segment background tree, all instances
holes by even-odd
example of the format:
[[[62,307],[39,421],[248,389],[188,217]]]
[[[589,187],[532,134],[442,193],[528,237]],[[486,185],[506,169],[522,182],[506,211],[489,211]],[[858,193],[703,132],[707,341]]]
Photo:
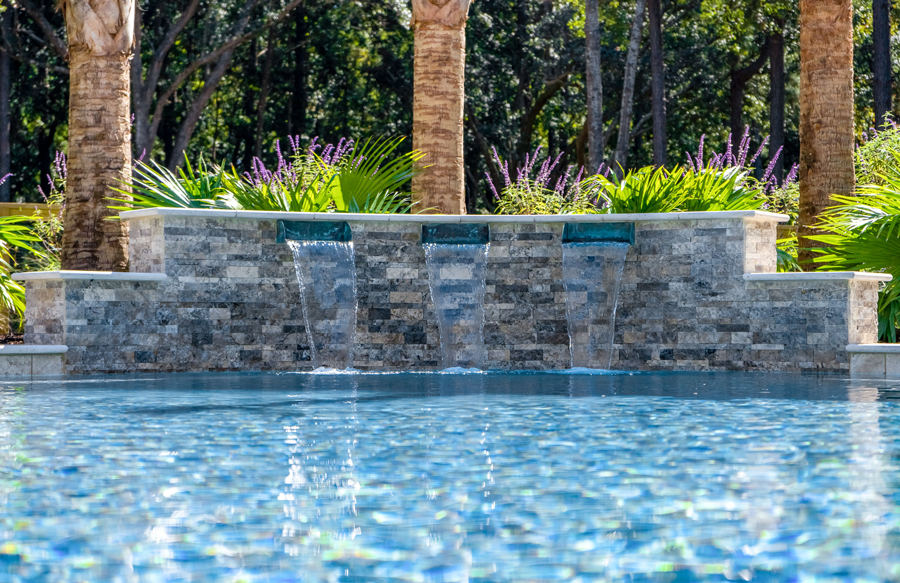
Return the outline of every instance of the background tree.
[[[10,121],[11,87],[11,58],[9,52],[0,49],[0,181],[10,174],[11,164],[11,144]],[[0,32],[11,30],[12,16],[11,8],[4,2],[0,2]],[[9,202],[11,198],[11,183],[6,179],[0,186],[0,202]]]
[[[881,128],[884,124],[887,116],[891,110],[892,75],[890,53],[891,47],[890,0],[873,0],[872,36],[873,42],[873,87],[875,122],[875,128]]]
[[[661,0],[648,0],[649,16],[649,28],[651,59],[652,111],[653,127],[653,163],[658,166],[665,165],[667,158],[666,119],[665,73],[662,33],[662,15]]]
[[[801,264],[812,259],[814,255],[810,248],[823,245],[806,237],[817,232],[814,228],[818,215],[831,204],[831,194],[852,195],[855,183],[853,154],[855,137],[854,132],[854,99],[852,2],[848,0],[801,0],[800,46],[801,50],[800,136],[801,140],[800,164],[799,257]],[[815,267],[807,263],[804,267],[811,269]]]
[[[623,85],[620,108],[618,136],[614,159],[620,170],[626,166],[631,133],[631,122],[634,104],[634,89],[637,71],[646,0],[636,0],[635,7],[627,53],[625,68],[623,74]]]
[[[199,115],[185,152],[246,170],[257,151],[268,165],[275,161],[274,140],[298,134],[305,144],[317,135],[322,142],[369,135],[412,135],[413,44],[410,0],[304,0],[275,24],[274,20],[289,0],[258,0],[241,35],[251,35],[234,48],[229,64]],[[543,154],[562,155],[560,166],[586,164],[587,142],[586,68],[584,0],[479,0],[471,5],[466,29],[465,192],[468,212],[488,212],[494,204],[486,173],[502,181],[491,148],[513,166],[540,145]],[[666,0],[661,3],[660,31],[666,91],[666,147],[671,165],[684,162],[685,151],[695,152],[703,134],[708,148],[723,150],[732,124],[730,77],[733,59],[739,68],[755,61],[763,44],[781,33],[783,45],[783,85],[773,80],[775,51],[745,85],[740,114],[756,145],[767,133],[773,136],[763,160],[777,152],[778,117],[782,118],[785,170],[799,160],[799,12],[791,0]],[[10,57],[11,198],[39,202],[56,150],[67,150],[68,71],[62,13],[54,10],[54,0],[3,0],[11,9],[0,46]],[[637,0],[600,3],[600,48],[604,94],[603,135],[607,158],[624,153],[627,167],[652,164],[652,67],[648,26],[639,26],[635,51],[630,51]],[[158,101],[184,70],[234,37],[238,16],[248,0],[201,0],[166,55],[150,105],[148,123],[154,123]],[[855,135],[859,141],[874,123],[873,4],[868,0],[856,2],[854,15]],[[176,164],[175,140],[215,64],[200,65],[170,95],[161,110],[155,139],[144,157]],[[140,23],[141,81],[149,95],[152,62],[172,27],[189,8],[192,0],[159,0],[142,4]],[[633,103],[625,145],[619,148],[623,103]],[[135,134],[141,118],[136,89],[132,103]],[[627,71],[633,71],[633,98],[624,100]],[[893,43],[890,67],[900,67],[900,50]],[[900,7],[891,5],[891,18],[897,23]],[[779,91],[785,96],[783,109],[776,104]],[[265,64],[271,54],[272,64],[268,78]],[[259,113],[267,86],[261,123]],[[143,152],[135,144],[134,158]]]
[[[589,171],[593,172],[597,170],[604,160],[603,94],[601,67],[601,48],[598,0],[585,0],[585,10],[586,74],[587,138],[587,166]]]

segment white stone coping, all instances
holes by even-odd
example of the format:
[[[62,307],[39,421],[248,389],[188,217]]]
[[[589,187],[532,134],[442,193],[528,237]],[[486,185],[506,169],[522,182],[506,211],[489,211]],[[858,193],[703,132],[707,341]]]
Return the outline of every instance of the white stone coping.
[[[138,273],[124,272],[90,271],[59,270],[51,271],[16,273],[12,275],[13,279],[19,281],[54,280],[110,281],[141,282],[166,281],[167,277],[165,273]]]
[[[879,343],[875,344],[851,344],[846,346],[847,353],[883,354],[900,354],[900,343],[895,344],[885,343]]]
[[[205,209],[153,208],[120,212],[121,218],[126,219],[154,216],[169,216],[192,217],[301,220],[359,221],[430,223],[569,223],[628,222],[651,222],[655,221],[745,219],[773,222],[785,222],[789,220],[789,216],[763,211],[750,210],[744,211],[713,211],[705,212],[602,214],[567,215],[451,215],[395,214],[331,213],[301,213],[258,211],[244,211]]]
[[[38,354],[66,354],[69,348],[65,345],[41,345],[25,344],[19,345],[9,344],[7,345],[0,345],[0,357],[5,356],[31,355]]]
[[[748,273],[743,275],[744,280],[749,281],[798,281],[802,282],[819,281],[857,280],[868,281],[891,281],[893,277],[889,274],[861,272],[836,272],[799,272],[777,273]]]

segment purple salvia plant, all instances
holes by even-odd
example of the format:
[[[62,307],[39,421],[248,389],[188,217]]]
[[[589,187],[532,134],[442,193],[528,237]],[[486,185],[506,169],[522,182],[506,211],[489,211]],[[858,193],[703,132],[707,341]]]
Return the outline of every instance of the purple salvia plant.
[[[727,146],[726,151],[723,156],[720,162],[722,164],[729,164],[733,163],[732,142],[732,135],[730,132],[727,139]]]
[[[698,152],[695,165],[698,171],[703,168],[704,164],[704,153],[703,151],[704,147],[704,143],[706,135],[702,133],[700,140],[698,148]]]
[[[499,200],[500,196],[492,180],[489,172],[485,172],[485,174],[487,178],[488,183],[494,195],[494,200]]]
[[[769,139],[769,136],[766,136],[759,147],[752,159],[748,163],[749,166],[752,166],[755,162],[761,155],[763,150],[768,143]],[[748,141],[748,148],[749,146],[749,139]]]
[[[508,162],[501,161],[501,160],[497,152],[496,147],[492,147],[494,158],[498,165],[504,178],[505,183],[505,187],[511,186],[511,181],[509,173]],[[494,186],[492,183],[492,189]]]
[[[794,163],[785,180],[783,184],[787,185],[792,183],[797,180],[799,168],[798,163]]]
[[[750,144],[749,127],[747,125],[738,149],[736,166],[742,167],[746,167],[747,157]]]
[[[573,166],[569,165],[566,170],[558,179],[554,191],[560,195],[564,195],[568,180],[569,176],[572,167]]]
[[[783,145],[775,153],[767,167],[762,179],[762,182],[767,183],[773,178],[774,169],[777,162],[783,151]]]
[[[577,200],[580,195],[580,191],[579,187],[584,171],[584,167],[581,167],[575,177],[573,184],[573,188],[576,189],[575,200]],[[568,168],[566,173],[568,176]],[[598,174],[600,169],[598,168]],[[607,175],[609,170],[607,169]],[[601,163],[601,168],[603,165]]]
[[[515,185],[521,188],[529,190],[533,188],[542,189],[547,189],[553,174],[562,159],[563,153],[559,154],[555,159],[548,157],[541,163],[533,180],[529,178],[536,167],[542,147],[538,147],[533,153],[526,153],[525,159],[522,166],[516,168],[516,179],[513,183],[509,170],[509,162],[501,160],[495,147],[491,147],[493,154],[504,180],[504,189]],[[559,194],[564,196],[572,166],[569,166],[564,174],[558,178],[553,190]],[[499,199],[500,194],[489,173],[486,173],[489,185],[496,198]]]

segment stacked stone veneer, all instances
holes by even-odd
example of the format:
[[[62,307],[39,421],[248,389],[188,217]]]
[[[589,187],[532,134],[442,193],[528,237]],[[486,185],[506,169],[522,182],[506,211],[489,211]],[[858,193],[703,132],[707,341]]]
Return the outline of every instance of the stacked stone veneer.
[[[570,363],[562,266],[561,234],[564,220],[636,221],[635,243],[627,255],[619,297],[612,368],[636,370],[812,370],[845,372],[850,368],[846,345],[876,342],[877,283],[874,279],[750,280],[744,274],[775,272],[776,223],[785,218],[761,212],[589,217],[372,217],[329,215],[327,219],[351,219],[359,300],[355,369],[426,370],[440,367],[440,341],[420,236],[422,220],[491,222],[485,301],[486,369],[564,369]],[[276,241],[276,215],[269,213],[165,210],[123,213],[131,225],[131,271],[167,275],[166,280],[149,282],[49,279],[27,281],[26,343],[68,345],[67,373],[146,371],[301,370],[310,368],[310,356],[291,250]],[[313,215],[285,214],[287,220],[308,220]]]

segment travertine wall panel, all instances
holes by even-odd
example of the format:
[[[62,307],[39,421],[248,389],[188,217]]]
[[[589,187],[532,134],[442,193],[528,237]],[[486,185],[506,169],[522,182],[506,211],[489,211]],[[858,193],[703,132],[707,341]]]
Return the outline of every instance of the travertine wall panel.
[[[132,271],[168,274],[164,282],[64,281],[28,281],[27,343],[69,345],[68,372],[227,370],[309,370],[310,354],[291,251],[287,245],[276,243],[276,220],[167,215],[132,218]],[[775,271],[775,221],[752,218],[697,219],[692,217],[636,222],[635,243],[627,254],[619,296],[612,368],[636,370],[850,370],[846,344],[875,342],[878,282],[857,280],[809,281],[744,281],[743,273]],[[564,284],[562,280],[562,222],[492,223],[485,292],[485,369],[563,369],[570,365]],[[418,222],[352,221],[359,309],[354,367],[363,370],[432,370],[441,366],[440,339]]]

